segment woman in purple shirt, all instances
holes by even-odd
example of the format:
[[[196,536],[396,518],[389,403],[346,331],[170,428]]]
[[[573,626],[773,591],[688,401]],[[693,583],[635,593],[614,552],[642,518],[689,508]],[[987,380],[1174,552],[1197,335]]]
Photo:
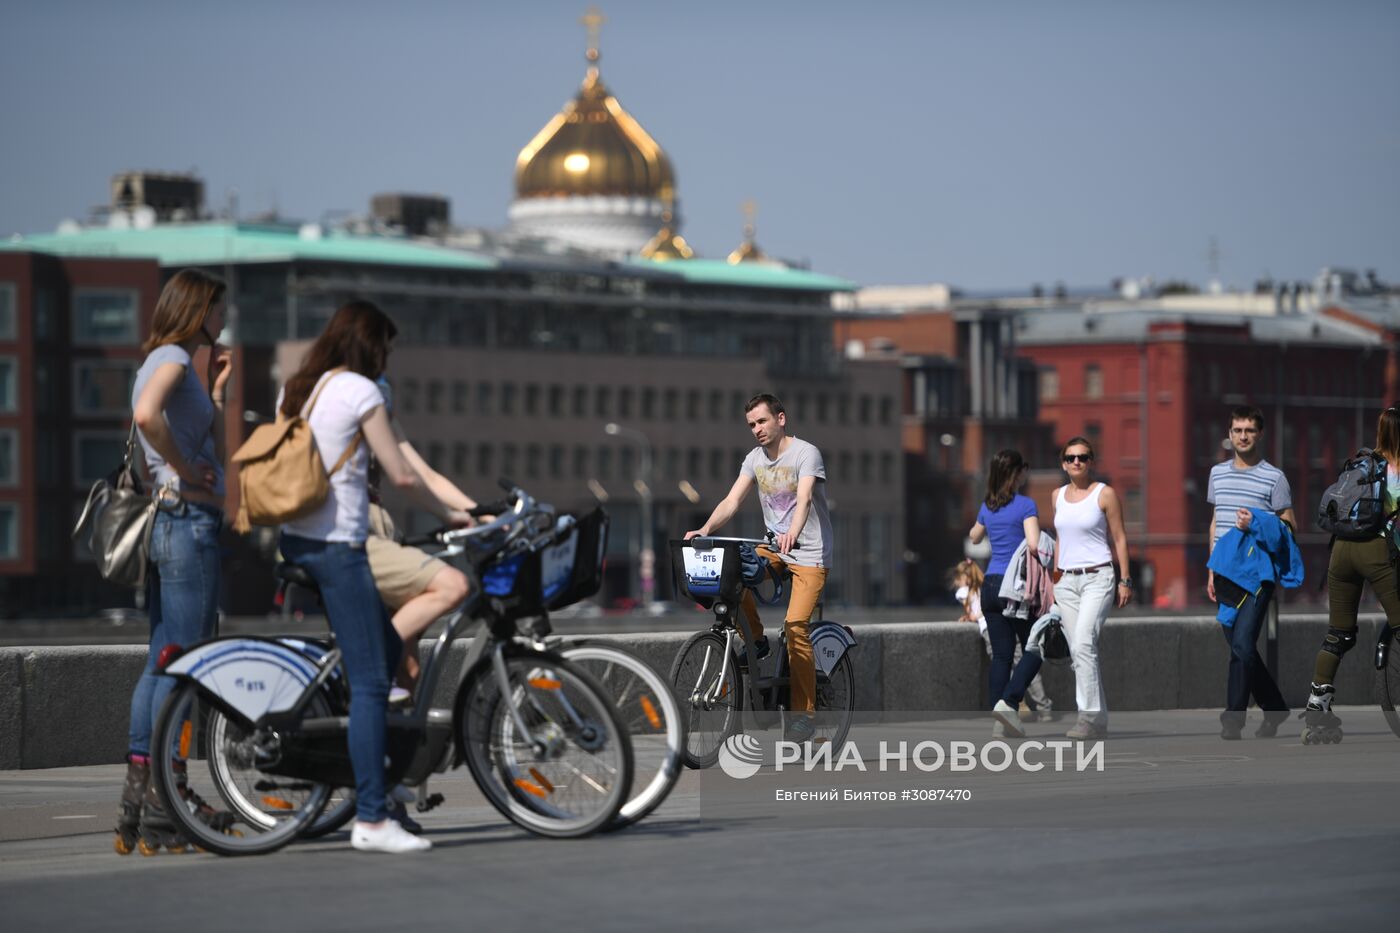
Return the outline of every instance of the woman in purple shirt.
[[[994,456],[989,467],[987,493],[969,537],[974,544],[990,538],[992,555],[983,584],[981,602],[992,647],[992,658],[989,673],[989,701],[995,714],[1004,707],[1014,713],[1029,684],[1039,669],[1040,653],[1024,650],[1034,620],[1007,618],[1003,615],[1004,602],[999,595],[1005,573],[1018,546],[1024,541],[1031,553],[1037,552],[1040,534],[1037,510],[1033,501],[1019,492],[1025,485],[1029,466],[1017,450],[1003,449]],[[1022,735],[1013,716],[998,719],[993,735]],[[1023,648],[1022,658],[1012,677],[1012,663],[1018,640]]]

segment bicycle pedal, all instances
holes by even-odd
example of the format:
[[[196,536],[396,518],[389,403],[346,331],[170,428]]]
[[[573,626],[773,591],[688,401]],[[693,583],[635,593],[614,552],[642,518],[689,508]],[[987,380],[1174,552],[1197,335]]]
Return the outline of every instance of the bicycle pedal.
[[[439,793],[433,793],[423,800],[419,800],[415,805],[415,808],[418,812],[423,813],[430,811],[445,802],[445,798],[443,794]]]

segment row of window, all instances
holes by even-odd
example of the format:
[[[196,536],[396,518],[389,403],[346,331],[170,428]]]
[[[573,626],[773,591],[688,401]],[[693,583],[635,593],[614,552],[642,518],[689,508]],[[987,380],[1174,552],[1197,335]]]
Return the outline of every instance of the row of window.
[[[19,538],[20,508],[18,503],[0,503],[0,560],[11,560],[20,558]]]
[[[640,464],[634,447],[542,445],[441,443],[429,442],[424,453],[434,470],[458,477],[473,476],[485,481],[501,476],[529,479],[630,480],[637,478]],[[736,477],[747,451],[740,449],[665,448],[657,451],[656,479],[667,483],[712,481],[728,485]],[[891,484],[895,482],[896,453],[864,451],[840,451],[828,456],[826,465],[829,478],[843,478],[848,482]]]
[[[587,417],[677,421],[683,418],[689,422],[740,420],[750,394],[741,391],[668,389],[528,383],[445,381],[408,378],[397,381],[395,402],[403,414],[547,415],[553,417]],[[844,394],[799,392],[783,401],[791,417],[802,422],[856,424],[890,424],[895,416],[895,398],[862,394],[853,399]]]
[[[1102,398],[1104,393],[1103,369],[1097,364],[1086,364],[1083,373],[1083,396],[1090,399]],[[1041,401],[1052,401],[1059,398],[1061,389],[1059,371],[1051,366],[1040,370],[1039,379],[1039,393]]]
[[[72,295],[72,332],[74,345],[95,345],[133,346],[139,343],[139,315],[140,293],[134,289],[90,288],[74,288]],[[17,338],[17,286],[13,283],[0,281],[0,341],[11,341]],[[34,337],[43,340],[54,336],[53,295],[49,289],[37,288],[34,292]]]

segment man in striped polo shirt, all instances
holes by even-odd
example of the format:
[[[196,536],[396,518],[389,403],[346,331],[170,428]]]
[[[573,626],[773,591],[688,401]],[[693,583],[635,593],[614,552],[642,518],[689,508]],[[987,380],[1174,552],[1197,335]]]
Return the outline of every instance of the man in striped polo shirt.
[[[1251,508],[1274,512],[1292,527],[1296,527],[1289,484],[1283,472],[1263,458],[1260,443],[1264,427],[1263,413],[1253,406],[1235,408],[1231,413],[1230,440],[1235,456],[1211,468],[1206,499],[1214,508],[1208,543],[1212,552],[1217,540],[1233,527],[1248,529]],[[1251,693],[1265,716],[1255,736],[1271,737],[1277,734],[1278,725],[1288,717],[1288,707],[1257,649],[1257,639],[1274,592],[1274,585],[1267,583],[1243,602],[1232,626],[1223,631],[1231,646],[1226,709],[1221,718],[1223,739],[1240,739]],[[1214,573],[1208,570],[1208,594],[1213,603],[1217,599]]]

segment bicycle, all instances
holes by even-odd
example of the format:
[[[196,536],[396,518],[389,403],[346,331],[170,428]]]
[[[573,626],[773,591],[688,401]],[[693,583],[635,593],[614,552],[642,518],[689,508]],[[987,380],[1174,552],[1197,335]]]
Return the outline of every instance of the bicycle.
[[[476,630],[449,710],[423,703],[408,713],[388,713],[386,784],[422,785],[433,772],[464,763],[487,799],[506,819],[537,835],[559,838],[585,836],[611,823],[629,797],[634,772],[629,736],[600,685],[576,665],[517,631],[547,604],[559,606],[594,593],[599,586],[608,519],[600,510],[583,517],[560,516],[512,486],[509,510],[482,526],[440,532],[448,556],[465,555],[472,592],[434,643],[417,688],[419,697],[432,697],[451,644],[470,629]],[[157,717],[155,748],[179,748],[179,759],[206,760],[207,769],[181,768],[170,754],[153,759],[152,779],[179,832],[197,846],[224,855],[265,853],[286,845],[316,822],[335,788],[355,785],[347,747],[348,691],[334,642],[227,636],[163,653],[157,667],[179,681]],[[224,801],[233,825],[215,828],[186,803],[191,795]],[[282,563],[278,576],[315,591],[317,583],[300,567]],[[197,775],[208,784],[190,787]]]
[[[715,620],[708,630],[696,633],[682,645],[669,674],[686,719],[687,740],[685,764],[692,769],[707,769],[717,763],[722,745],[742,726],[745,700],[757,728],[781,724],[790,701],[790,669],[783,630],[769,656],[777,656],[773,673],[764,673],[756,654],[751,628],[740,607],[745,588],[757,591],[758,583],[744,580],[742,567],[744,547],[772,546],[771,532],[768,540],[704,536],[670,543],[676,589],[712,612]],[[814,745],[828,741],[838,751],[846,739],[854,713],[855,677],[851,652],[857,641],[848,626],[819,619],[808,625],[816,669],[816,733],[811,740]]]

